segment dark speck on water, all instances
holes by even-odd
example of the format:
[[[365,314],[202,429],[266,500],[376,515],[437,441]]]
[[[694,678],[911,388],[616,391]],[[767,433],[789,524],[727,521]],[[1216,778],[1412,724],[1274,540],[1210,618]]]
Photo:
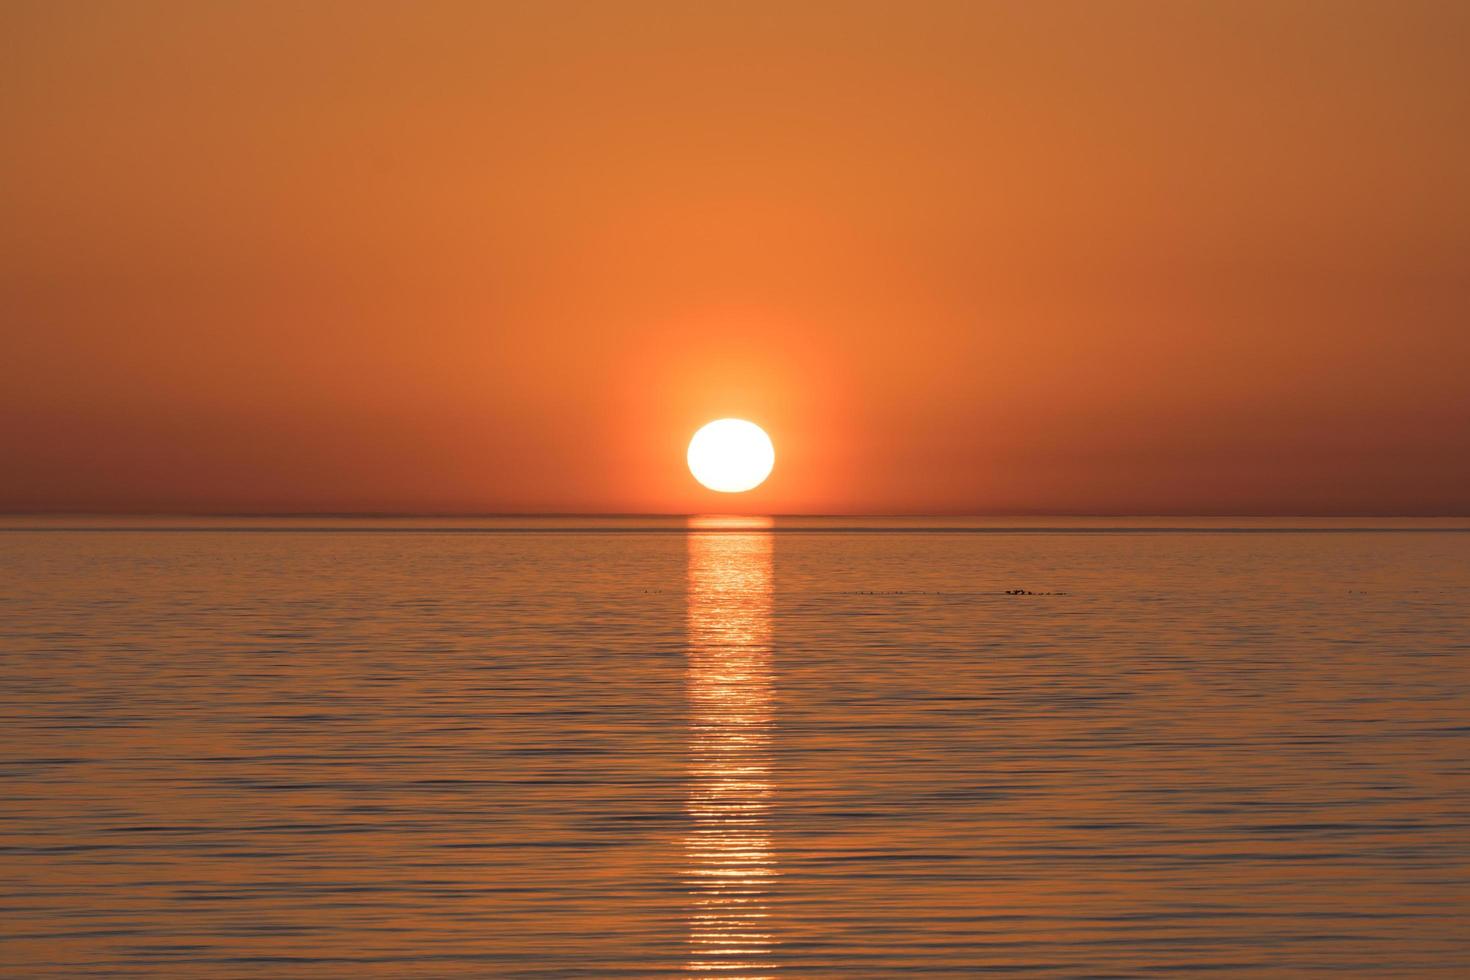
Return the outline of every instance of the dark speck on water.
[[[1366,524],[996,523],[843,520],[707,527],[667,521],[232,522],[173,521],[0,529],[0,907],[0,975],[238,977],[1049,976],[1300,975],[1465,977],[1470,959],[1470,534],[1443,522]]]

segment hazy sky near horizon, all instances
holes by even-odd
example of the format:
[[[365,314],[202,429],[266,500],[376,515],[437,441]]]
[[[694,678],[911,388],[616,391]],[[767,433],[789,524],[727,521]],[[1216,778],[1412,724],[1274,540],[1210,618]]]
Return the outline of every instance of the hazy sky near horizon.
[[[4,1],[0,15],[0,510],[797,512],[1470,513],[1470,3],[1249,2],[57,3]],[[777,467],[764,487],[735,499],[702,490],[686,472],[683,447],[700,423],[728,414],[756,420],[774,437]]]

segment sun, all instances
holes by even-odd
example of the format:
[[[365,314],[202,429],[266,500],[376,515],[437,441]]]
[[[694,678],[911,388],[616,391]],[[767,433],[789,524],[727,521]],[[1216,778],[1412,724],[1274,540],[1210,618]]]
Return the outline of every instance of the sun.
[[[761,484],[772,470],[775,455],[771,439],[758,425],[742,419],[726,418],[710,422],[699,429],[690,441],[687,454],[689,468],[696,480],[709,489],[726,493],[736,493],[750,490]]]

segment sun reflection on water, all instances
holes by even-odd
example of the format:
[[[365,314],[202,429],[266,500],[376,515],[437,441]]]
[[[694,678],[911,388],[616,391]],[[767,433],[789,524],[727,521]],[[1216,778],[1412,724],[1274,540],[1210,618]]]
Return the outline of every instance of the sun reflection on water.
[[[774,726],[771,655],[771,535],[769,531],[711,527],[703,534],[692,521],[688,544],[688,669],[690,786],[686,805],[693,823],[685,841],[686,877],[690,899],[689,933],[691,974],[752,978],[770,974],[774,944],[769,897],[778,872],[767,823],[773,790],[770,741]]]

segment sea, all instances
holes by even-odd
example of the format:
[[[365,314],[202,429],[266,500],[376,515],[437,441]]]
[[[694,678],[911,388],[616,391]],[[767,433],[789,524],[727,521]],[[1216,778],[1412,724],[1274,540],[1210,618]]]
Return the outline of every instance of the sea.
[[[0,539],[0,975],[7,977],[849,977],[1470,976],[1470,521],[1449,519],[715,518],[2,518]]]

